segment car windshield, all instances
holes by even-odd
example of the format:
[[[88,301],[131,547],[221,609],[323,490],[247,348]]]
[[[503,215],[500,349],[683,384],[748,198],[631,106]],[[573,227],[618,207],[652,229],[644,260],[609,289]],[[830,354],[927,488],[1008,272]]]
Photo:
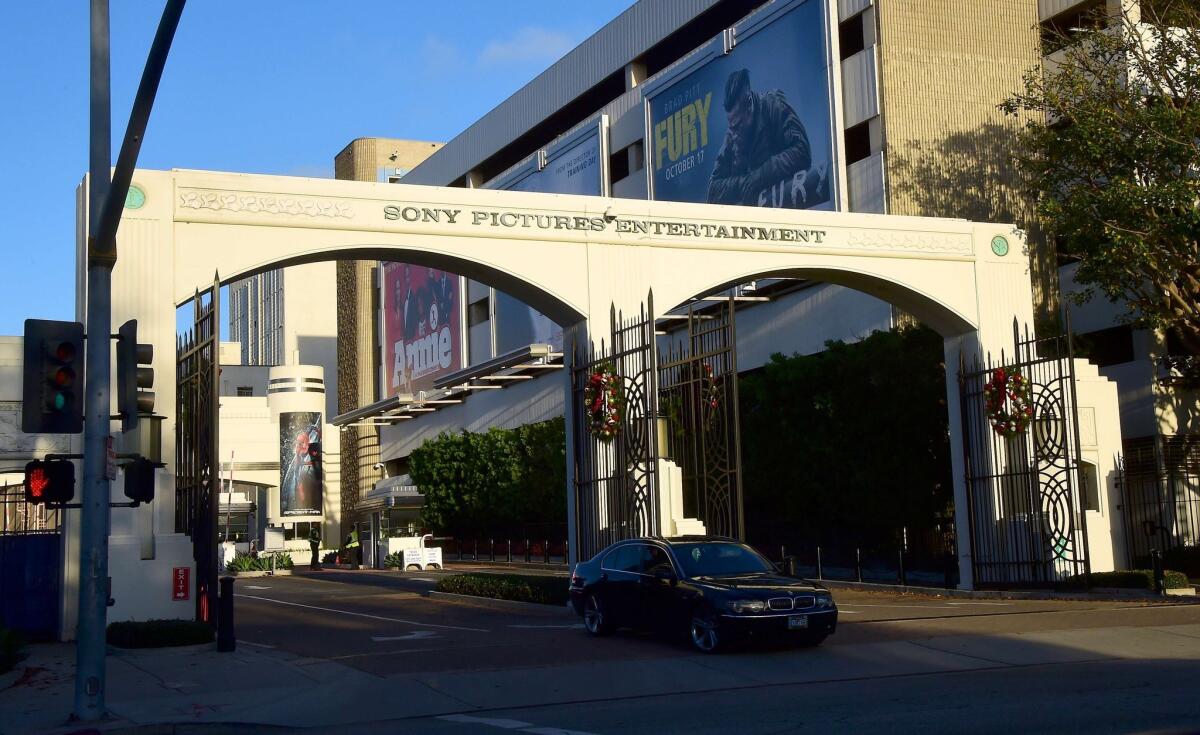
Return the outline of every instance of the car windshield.
[[[750,548],[735,543],[708,543],[674,544],[673,549],[686,577],[720,576],[773,571],[772,565]]]

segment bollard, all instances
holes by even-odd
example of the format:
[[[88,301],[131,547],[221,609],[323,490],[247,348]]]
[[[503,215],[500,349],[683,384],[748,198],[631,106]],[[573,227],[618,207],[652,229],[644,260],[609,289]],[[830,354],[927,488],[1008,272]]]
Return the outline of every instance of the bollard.
[[[823,579],[823,571],[822,564],[821,551],[820,546],[816,546],[816,576],[818,580]]]
[[[490,560],[493,564],[495,561],[495,544],[494,539],[489,539]]]
[[[794,577],[798,576],[797,573],[797,560],[794,555],[786,557],[785,562],[785,570],[788,575]]]
[[[563,565],[569,567],[569,541],[565,539],[562,543],[563,555]]]
[[[1151,557],[1155,591],[1156,594],[1165,596],[1166,592],[1164,568],[1161,550],[1153,549],[1151,552]]]
[[[545,539],[544,544],[544,563],[548,565],[550,562],[550,550],[549,541]]]
[[[780,547],[780,553],[779,557],[782,563],[786,566],[787,560],[788,559],[785,546],[781,544]]]
[[[236,647],[234,628],[233,588],[234,578],[230,576],[220,577],[219,584],[218,615],[217,620],[217,652],[234,652]]]
[[[862,583],[862,576],[861,553],[860,548],[855,548],[855,567],[856,581]]]
[[[513,559],[512,554],[512,542],[510,537],[506,542],[507,544],[506,558],[507,562],[511,564]]]
[[[902,586],[906,586],[906,574],[904,562],[904,550],[902,547],[898,553],[898,559],[899,563],[898,572],[898,583]]]

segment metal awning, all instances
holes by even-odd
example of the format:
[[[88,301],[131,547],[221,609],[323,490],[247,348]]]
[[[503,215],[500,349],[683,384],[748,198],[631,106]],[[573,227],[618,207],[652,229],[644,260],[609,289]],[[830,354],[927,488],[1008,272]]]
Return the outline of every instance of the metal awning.
[[[447,375],[435,381],[433,390],[390,397],[336,416],[331,423],[340,427],[356,425],[388,425],[415,418],[421,414],[435,411],[444,406],[462,403],[476,390],[499,389],[511,383],[534,378],[532,373],[542,370],[562,368],[562,353],[549,344],[532,344],[496,357],[487,361]]]
[[[424,497],[412,482],[410,476],[406,474],[381,480],[356,503],[354,511],[379,510],[390,508],[421,508],[424,503]]]

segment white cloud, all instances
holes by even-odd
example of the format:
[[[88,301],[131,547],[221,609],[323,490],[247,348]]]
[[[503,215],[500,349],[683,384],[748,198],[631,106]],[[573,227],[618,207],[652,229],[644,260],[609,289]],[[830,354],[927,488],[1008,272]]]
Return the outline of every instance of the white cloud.
[[[568,33],[535,26],[526,26],[516,31],[514,35],[506,39],[495,39],[488,42],[480,52],[478,59],[480,64],[487,64],[538,61],[553,62],[560,58],[575,46],[576,40]]]

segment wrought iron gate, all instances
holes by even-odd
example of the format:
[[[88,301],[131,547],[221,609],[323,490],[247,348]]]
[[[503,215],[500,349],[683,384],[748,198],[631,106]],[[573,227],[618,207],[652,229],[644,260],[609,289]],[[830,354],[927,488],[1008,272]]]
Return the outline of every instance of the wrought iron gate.
[[[1082,480],[1073,354],[1069,328],[1065,336],[1038,340],[1025,331],[1023,338],[1014,320],[1014,355],[1010,358],[1002,353],[998,361],[961,365],[959,374],[972,561],[976,586],[1050,585],[1071,576],[1089,574],[1088,543],[1081,496]],[[1011,436],[1004,436],[993,425],[984,391],[1000,369],[1010,376],[1018,372],[1030,385],[1032,414],[1027,427]]]
[[[610,341],[584,345],[572,344],[572,398],[569,410],[574,432],[576,532],[579,559],[588,559],[611,543],[625,538],[659,535],[661,526],[658,490],[656,425],[657,411],[657,378],[652,291],[637,317],[627,320],[613,307],[610,312]],[[593,376],[610,371],[619,377],[621,398],[616,432],[609,440],[590,430],[584,397]]]
[[[175,519],[176,531],[191,536],[196,567],[196,619],[215,624],[218,576],[218,491],[219,347],[219,279],[205,292],[197,291],[193,300],[194,326],[178,338],[177,350],[176,477]]]
[[[708,534],[744,539],[741,474],[741,455],[734,301],[730,299],[717,302],[706,302],[700,309],[694,304],[688,307],[686,331],[678,330],[683,340],[670,340],[666,360],[659,366],[659,407],[664,420],[662,455],[678,464],[682,471],[684,516],[701,519]]]
[[[1121,490],[1128,562],[1132,568],[1150,568],[1150,552],[1155,549],[1167,555],[1168,565],[1172,564],[1180,550],[1200,546],[1200,437],[1186,434],[1126,442],[1118,477]]]

